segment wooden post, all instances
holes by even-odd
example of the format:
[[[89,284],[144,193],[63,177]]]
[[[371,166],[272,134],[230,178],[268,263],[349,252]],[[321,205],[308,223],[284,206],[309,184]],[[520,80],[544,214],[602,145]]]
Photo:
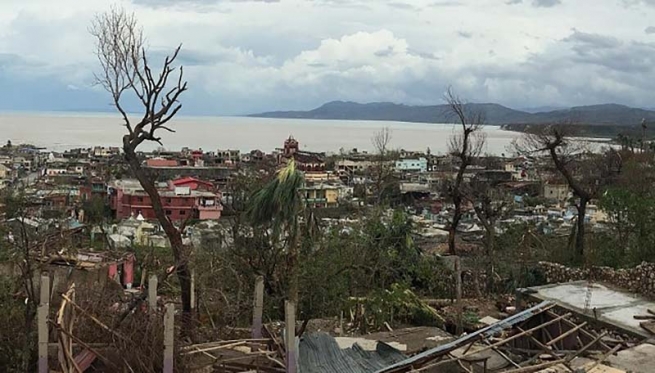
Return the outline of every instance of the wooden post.
[[[150,311],[154,311],[153,312],[157,310],[157,297],[158,279],[156,275],[152,275],[149,277],[148,286],[148,303]]]
[[[253,312],[252,335],[252,339],[258,339],[262,338],[262,326],[263,308],[264,286],[264,280],[262,276],[258,276],[256,279],[254,294],[254,308]]]
[[[340,313],[339,322],[339,336],[343,336],[344,334],[344,329],[343,331],[344,325],[343,320],[344,314],[343,309]]]
[[[175,307],[173,303],[169,303],[165,305],[164,324],[164,352],[163,373],[173,373],[174,361],[173,362],[174,346],[174,317]]]
[[[460,257],[456,256],[454,260],[454,267],[456,287],[456,293],[457,325],[456,332],[459,337],[463,332],[463,322],[462,288],[462,277],[461,264]]]
[[[295,304],[289,301],[285,301],[285,319],[286,339],[285,343],[286,349],[286,373],[297,373],[297,355],[296,350],[295,321]]]
[[[48,327],[47,320],[48,322],[49,304],[50,280],[48,274],[42,274],[40,282],[40,301],[37,312],[38,322],[38,373],[48,373],[49,370],[48,365]]]
[[[128,255],[124,262],[123,267],[123,284],[127,289],[131,289],[133,284],[134,270],[134,266],[135,258],[133,254],[128,254]]]
[[[191,312],[195,311],[196,307],[196,298],[195,285],[195,281],[196,273],[195,268],[191,268],[190,289],[190,300]]]

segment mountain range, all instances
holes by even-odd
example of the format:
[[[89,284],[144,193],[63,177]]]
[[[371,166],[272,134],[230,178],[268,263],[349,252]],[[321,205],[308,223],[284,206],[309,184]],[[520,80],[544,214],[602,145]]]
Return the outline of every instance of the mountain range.
[[[639,125],[644,118],[647,122],[655,122],[655,111],[637,108],[616,104],[605,104],[574,107],[554,110],[531,112],[513,109],[494,103],[470,103],[465,105],[465,109],[484,113],[486,124],[495,125],[559,123],[565,121],[570,121],[582,125],[602,125],[623,127]],[[310,111],[276,111],[248,115],[252,117],[351,120],[393,121],[428,123],[453,123],[454,119],[447,105],[414,106],[387,102],[362,103],[339,101],[332,101]]]

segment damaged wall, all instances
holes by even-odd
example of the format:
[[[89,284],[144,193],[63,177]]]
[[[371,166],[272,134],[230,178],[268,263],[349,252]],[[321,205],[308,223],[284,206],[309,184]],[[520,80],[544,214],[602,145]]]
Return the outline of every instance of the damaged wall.
[[[538,262],[538,269],[543,272],[545,278],[548,283],[560,283],[572,281],[587,280],[591,280],[617,286],[648,297],[655,298],[655,263],[649,263],[645,262],[633,268],[623,269],[615,269],[608,267],[574,268],[570,268],[560,264],[547,262]]]

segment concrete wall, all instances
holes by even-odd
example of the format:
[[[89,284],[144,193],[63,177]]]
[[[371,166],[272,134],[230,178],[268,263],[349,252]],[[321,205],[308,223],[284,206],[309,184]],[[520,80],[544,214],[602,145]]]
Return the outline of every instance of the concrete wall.
[[[572,281],[589,280],[595,281],[623,288],[632,292],[651,298],[655,298],[655,263],[649,263],[645,262],[633,268],[615,270],[609,267],[571,268],[556,263],[544,262],[539,262],[538,267],[543,273],[548,283],[560,283]]]

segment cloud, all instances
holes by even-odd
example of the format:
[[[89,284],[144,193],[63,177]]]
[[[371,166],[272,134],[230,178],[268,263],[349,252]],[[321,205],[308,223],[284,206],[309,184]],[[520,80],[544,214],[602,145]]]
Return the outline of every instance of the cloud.
[[[439,103],[444,88],[451,84],[470,101],[498,102],[512,107],[567,106],[613,101],[634,106],[652,106],[655,96],[648,83],[655,79],[655,54],[648,14],[650,1],[608,2],[599,8],[596,0],[557,1],[503,0],[507,7],[490,0],[290,0],[274,2],[222,0],[123,0],[120,4],[135,12],[147,35],[152,62],[160,61],[181,42],[183,46],[178,62],[184,65],[190,89],[182,98],[184,114],[239,114],[278,109],[308,109],[330,100],[389,101],[419,104]],[[0,2],[0,83],[6,88],[0,96],[0,110],[13,107],[28,110],[86,109],[108,108],[109,97],[91,82],[98,66],[93,53],[93,40],[86,31],[92,15],[111,6],[110,0],[57,0],[31,0],[23,2]],[[544,11],[544,7],[559,5],[556,12]]]
[[[562,1],[560,0],[532,0],[531,5],[534,7],[544,7],[546,8],[553,7],[562,3]],[[507,0],[505,3],[508,5],[513,5],[522,4],[524,0]]]
[[[561,0],[532,0],[532,5],[536,7],[553,7],[562,3]]]

